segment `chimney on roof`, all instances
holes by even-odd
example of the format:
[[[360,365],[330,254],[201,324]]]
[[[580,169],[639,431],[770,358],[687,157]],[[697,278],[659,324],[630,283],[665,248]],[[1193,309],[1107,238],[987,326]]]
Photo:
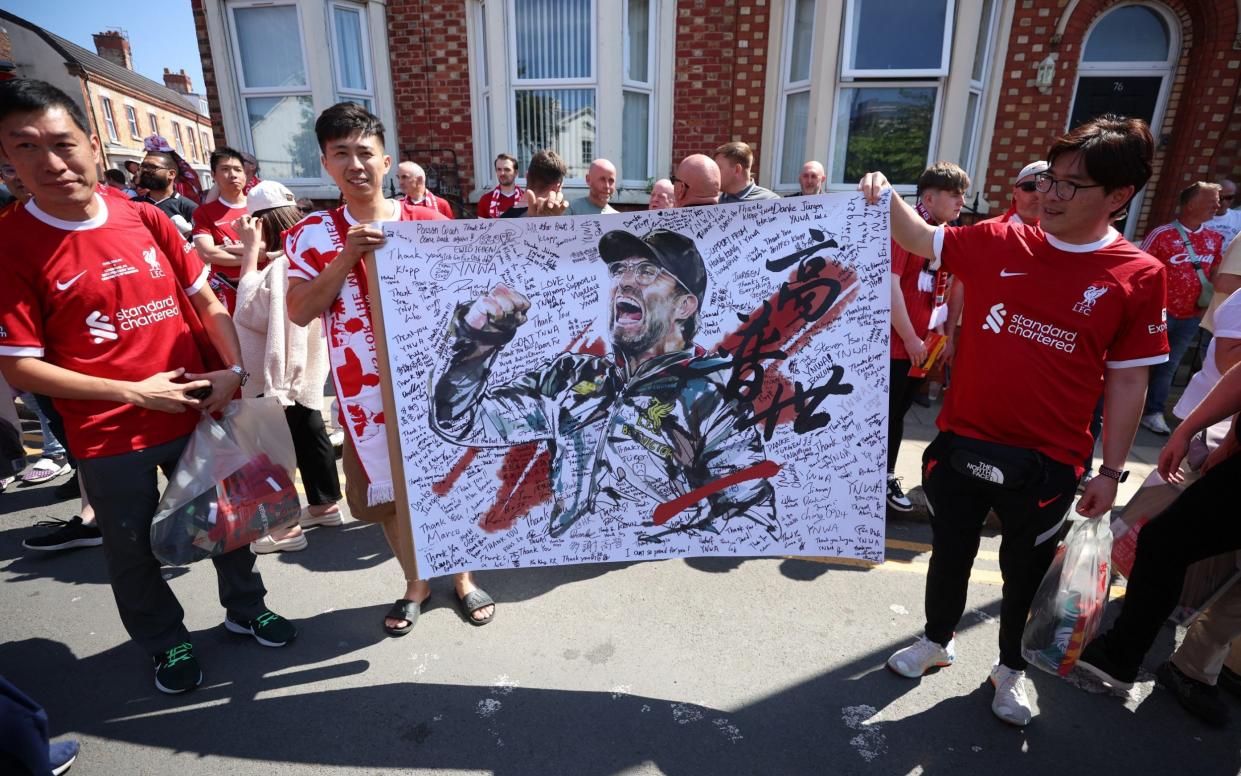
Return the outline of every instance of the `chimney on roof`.
[[[178,73],[174,73],[165,67],[163,71],[163,79],[164,83],[168,88],[183,94],[188,94],[192,93],[192,86],[190,78],[182,68]]]
[[[133,66],[130,44],[125,34],[118,30],[107,30],[100,33],[94,33],[93,39],[98,55],[122,67],[132,70]]]

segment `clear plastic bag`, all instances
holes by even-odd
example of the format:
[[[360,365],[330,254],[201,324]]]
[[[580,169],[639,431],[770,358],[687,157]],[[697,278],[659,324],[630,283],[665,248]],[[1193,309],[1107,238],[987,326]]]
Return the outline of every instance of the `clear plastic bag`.
[[[165,563],[177,565],[219,555],[244,546],[272,532],[289,527],[297,521],[301,507],[292,476],[296,458],[283,409],[276,398],[234,400],[226,408],[220,421],[204,415],[190,438],[158,506],[149,532],[153,554]]]
[[[1112,538],[1110,526],[1104,518],[1074,522],[1059,549],[1035,596],[1022,640],[1022,655],[1029,663],[1051,673],[1065,677],[1074,666],[1083,648],[1097,632],[1108,598],[1110,577],[1109,572]]]

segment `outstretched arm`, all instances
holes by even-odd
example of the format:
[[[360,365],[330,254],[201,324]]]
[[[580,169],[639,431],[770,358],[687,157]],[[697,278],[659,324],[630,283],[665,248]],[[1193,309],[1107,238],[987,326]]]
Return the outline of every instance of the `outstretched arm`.
[[[892,238],[904,249],[917,256],[936,257],[934,240],[937,228],[929,224],[893,190],[885,176],[879,172],[869,172],[860,180],[859,188],[868,204],[873,205],[880,204],[885,192],[890,192],[890,204],[891,212],[890,221]]]

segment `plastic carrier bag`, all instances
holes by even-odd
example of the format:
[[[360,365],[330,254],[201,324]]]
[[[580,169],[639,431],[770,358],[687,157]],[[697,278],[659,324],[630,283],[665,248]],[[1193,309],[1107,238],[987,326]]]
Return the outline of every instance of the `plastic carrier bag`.
[[[220,422],[205,414],[189,440],[157,508],[150,530],[152,553],[165,564],[179,565],[218,555],[243,547],[263,536],[296,523],[301,507],[291,474],[296,461],[293,444],[282,407],[274,397],[232,401],[227,407]]]
[[[1109,589],[1109,568],[1112,540],[1111,528],[1105,519],[1076,521],[1057,550],[1055,557],[1036,594],[1022,640],[1022,655],[1031,664],[1051,673],[1065,677],[1074,666],[1083,648],[1097,632],[1107,601]]]

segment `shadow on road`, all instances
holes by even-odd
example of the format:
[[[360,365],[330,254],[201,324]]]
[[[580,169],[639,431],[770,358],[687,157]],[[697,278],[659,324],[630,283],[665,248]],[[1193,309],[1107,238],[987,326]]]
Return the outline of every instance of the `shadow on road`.
[[[385,767],[483,771],[505,776],[524,774],[614,775],[650,762],[664,774],[937,773],[1045,774],[1050,766],[1063,773],[1149,773],[1149,748],[1092,734],[1095,727],[1128,728],[1134,736],[1201,736],[1201,750],[1183,755],[1194,772],[1235,772],[1239,763],[1234,731],[1206,732],[1162,699],[1144,703],[1135,716],[1113,697],[1088,697],[1089,717],[1057,713],[1058,708],[1082,706],[1081,690],[1043,674],[1034,675],[1043,714],[1027,730],[1005,730],[989,711],[991,691],[985,680],[973,691],[903,718],[887,707],[935,675],[914,682],[891,675],[882,664],[897,642],[738,709],[728,710],[621,692],[584,692],[541,688],[400,682],[342,689],[339,680],[365,673],[382,676],[383,667],[347,656],[380,640],[371,608],[332,611],[300,622],[303,636],[288,649],[267,650],[215,628],[193,634],[206,676],[204,687],[182,697],[161,696],[150,687],[148,663],[130,644],[78,659],[61,643],[34,638],[0,645],[0,670],[47,707],[56,735],[86,735],[164,750],[275,763],[342,766],[359,771]],[[962,630],[977,626],[979,618],[964,622]],[[996,615],[998,601],[985,611]]]

